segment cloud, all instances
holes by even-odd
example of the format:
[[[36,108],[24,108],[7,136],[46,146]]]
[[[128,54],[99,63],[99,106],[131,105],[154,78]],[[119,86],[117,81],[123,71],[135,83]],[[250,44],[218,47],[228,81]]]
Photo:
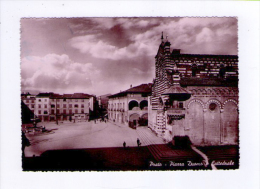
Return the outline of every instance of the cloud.
[[[88,53],[92,55],[93,57],[103,59],[119,60],[128,58],[132,58],[137,57],[144,54],[149,55],[151,55],[149,51],[150,47],[150,44],[141,41],[137,41],[125,47],[120,48],[120,47],[115,46],[103,41],[103,40],[99,39],[99,37],[94,35],[87,35],[85,36],[81,36],[72,38],[69,42],[72,47],[77,49],[82,53]]]
[[[91,21],[94,22],[97,27],[97,28],[106,29],[110,29],[116,25],[118,23],[114,21],[117,19],[113,18],[108,18],[108,17],[106,18],[91,18]]]
[[[212,43],[214,39],[216,36],[214,32],[210,29],[206,27],[205,26],[199,34],[197,34],[196,39],[196,41],[194,41],[198,44],[203,43]]]
[[[96,34],[91,34],[74,37],[68,42],[72,47],[77,49],[82,53],[88,53],[96,58],[104,59],[119,60],[129,58],[133,58],[144,55],[151,56],[155,54],[159,45],[161,32],[164,31],[164,37],[168,36],[168,40],[172,43],[172,48],[180,48],[186,53],[190,53],[205,54],[210,53],[214,54],[219,53],[220,46],[226,46],[230,38],[236,38],[237,30],[237,22],[236,18],[181,18],[177,19],[173,18],[95,18],[91,21],[98,24],[96,27],[105,29],[104,31],[100,31]],[[111,39],[106,34],[116,26],[120,29],[113,31],[119,36],[116,38],[112,38],[114,41],[109,40]],[[130,44],[126,42],[124,46],[119,46],[115,41],[123,41],[125,40],[130,40]],[[233,50],[223,52],[226,54],[230,54],[236,52]],[[203,47],[205,46],[211,46],[210,51],[206,48]],[[233,44],[232,48],[236,49],[237,44]],[[140,30],[137,28],[143,28]]]
[[[175,48],[180,49],[182,53],[191,54],[217,54],[236,55],[238,46],[237,41],[237,18],[182,18],[166,17],[168,18],[154,17],[153,18],[143,17],[133,18],[123,17],[121,18],[84,18],[62,19],[49,19],[43,24],[45,19],[34,23],[34,19],[28,19],[21,22],[22,26],[21,38],[22,70],[22,87],[26,89],[40,89],[43,91],[73,91],[77,92],[84,91],[95,94],[115,93],[128,88],[130,84],[137,85],[143,83],[151,82],[155,75],[154,70],[155,61],[154,59],[161,41],[161,32],[164,32],[164,38],[166,41],[166,36],[171,45],[171,49]]]
[[[86,90],[92,86],[92,80],[99,75],[99,71],[95,69],[92,63],[78,63],[74,62],[66,55],[49,54],[43,57],[32,56],[23,58],[21,65],[22,86],[22,90],[30,90],[51,91],[55,92],[64,91],[79,92],[83,91],[94,92]]]

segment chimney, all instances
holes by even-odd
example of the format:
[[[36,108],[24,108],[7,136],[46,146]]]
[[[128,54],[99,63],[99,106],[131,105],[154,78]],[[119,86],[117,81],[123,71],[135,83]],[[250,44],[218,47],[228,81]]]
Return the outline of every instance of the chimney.
[[[132,84],[131,83],[130,88],[132,88]]]

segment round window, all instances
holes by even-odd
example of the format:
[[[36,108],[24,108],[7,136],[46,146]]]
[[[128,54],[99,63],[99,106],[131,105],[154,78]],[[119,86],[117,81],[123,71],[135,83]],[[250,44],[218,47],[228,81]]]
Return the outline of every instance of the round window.
[[[215,110],[217,105],[214,103],[212,103],[209,105],[209,109],[212,111],[214,111]]]

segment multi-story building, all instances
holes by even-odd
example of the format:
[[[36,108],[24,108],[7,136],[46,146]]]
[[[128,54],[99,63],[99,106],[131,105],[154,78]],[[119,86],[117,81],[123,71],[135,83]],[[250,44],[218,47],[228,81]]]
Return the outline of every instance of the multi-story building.
[[[31,95],[30,93],[23,93],[22,95],[21,93],[21,98],[22,104],[21,102],[22,118],[22,123],[25,124],[32,123],[35,117],[34,113],[35,103],[35,95]]]
[[[94,96],[82,93],[67,94],[61,95],[53,93],[40,93],[35,96],[28,94],[22,94],[22,100],[33,113],[42,121],[62,121],[71,120],[69,121],[76,120],[88,120],[91,112],[95,111],[94,110],[95,97]]]
[[[108,100],[110,99],[107,97],[112,95],[110,94],[108,95],[104,95],[100,96],[96,99],[98,99],[98,104],[99,108],[103,109],[107,109],[108,107]]]
[[[106,113],[108,113],[107,108],[108,110],[108,100],[109,100],[108,96],[112,95],[110,94],[106,94],[108,95],[104,95],[97,97],[98,107],[98,111],[99,117],[104,118],[108,118],[108,114]]]
[[[25,93],[27,94],[21,94],[21,99],[26,106],[33,112],[34,112],[36,100],[35,95],[31,95],[30,93]]]
[[[113,95],[109,96],[108,107],[108,114],[109,120],[126,125],[128,125],[132,127],[135,127],[140,124],[143,125],[148,124],[148,97],[151,93],[151,84],[143,84],[138,86],[134,87],[131,86],[131,88]]]
[[[50,107],[50,96],[54,94],[52,93],[38,93],[40,94],[36,95],[36,100],[34,112],[37,117],[41,120],[44,121],[49,121]]]
[[[152,94],[149,98],[149,109],[148,113],[149,123],[149,127],[159,135],[169,141],[173,138],[188,136],[193,144],[198,145],[210,145],[233,144],[238,144],[238,57],[234,55],[183,54],[177,49],[170,50],[170,42],[164,40],[162,35],[162,40],[155,58],[155,63],[156,71],[152,89]]]
[[[63,94],[65,95],[54,94],[50,96],[50,121],[59,120],[59,121],[74,120],[88,120],[89,118],[89,112],[94,110],[93,109],[93,99],[94,97],[87,94],[81,93],[77,93],[73,94]]]

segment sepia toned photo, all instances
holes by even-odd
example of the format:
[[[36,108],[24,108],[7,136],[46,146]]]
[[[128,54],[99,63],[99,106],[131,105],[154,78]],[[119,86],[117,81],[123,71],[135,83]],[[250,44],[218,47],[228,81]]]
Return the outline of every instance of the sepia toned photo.
[[[238,52],[238,21],[236,17],[88,17],[84,18],[24,18],[20,19],[21,81],[21,141],[22,145],[21,158],[23,171],[111,171],[168,170],[172,171],[185,170],[231,170],[239,168],[239,110],[238,67],[239,63]]]

